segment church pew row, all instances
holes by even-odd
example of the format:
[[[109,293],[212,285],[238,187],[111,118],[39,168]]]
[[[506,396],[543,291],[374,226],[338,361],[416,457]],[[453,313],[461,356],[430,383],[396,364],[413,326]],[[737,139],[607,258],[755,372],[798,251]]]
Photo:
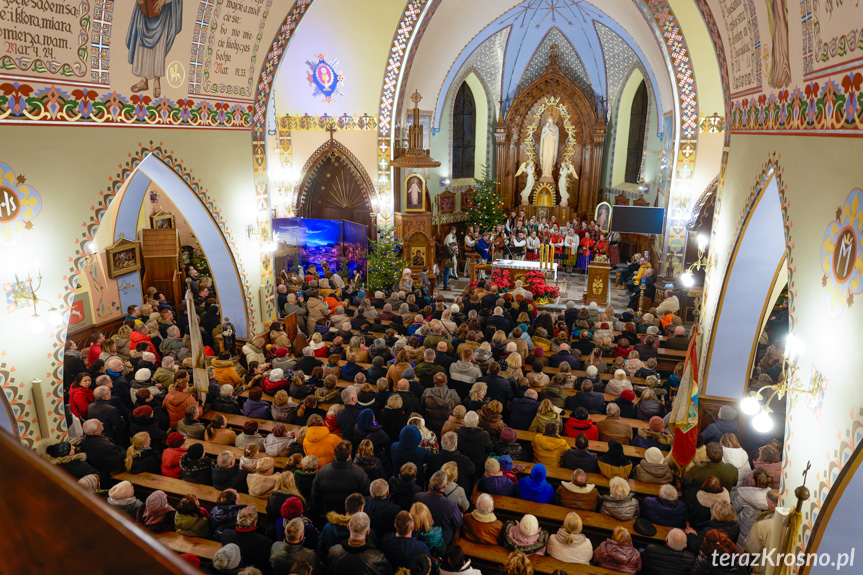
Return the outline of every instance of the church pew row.
[[[493,546],[478,544],[462,538],[457,543],[462,549],[465,556],[471,559],[471,567],[482,569],[485,572],[496,572],[506,561],[510,553],[507,549],[499,546]],[[596,566],[567,563],[548,556],[534,555],[530,555],[530,561],[533,567],[534,572],[545,575],[552,575],[556,570],[560,570],[570,575],[620,575],[621,572]]]
[[[658,496],[660,485],[643,482],[632,479],[628,479],[631,491],[638,494]],[[571,481],[573,470],[561,467],[546,466],[547,479],[561,481]],[[598,488],[605,490],[609,488],[609,479],[602,475],[597,473],[587,473],[589,483],[593,484]],[[523,475],[529,475],[534,463],[523,461],[514,461],[514,464],[519,464],[524,466]]]
[[[625,456],[641,459],[643,459],[645,450],[643,448],[627,445],[623,446]],[[608,451],[608,443],[603,441],[589,441],[588,450],[598,453],[604,453]],[[515,430],[517,439],[521,441],[532,442],[537,433],[523,430]],[[571,437],[562,436],[565,441],[573,448],[575,444],[575,438]]]
[[[195,484],[178,479],[170,478],[150,473],[141,473],[137,474],[127,473],[121,473],[113,476],[117,481],[127,480],[136,487],[150,492],[161,490],[174,499],[180,499],[189,494],[195,494],[202,503],[207,503],[207,507],[214,506],[218,498],[220,491],[211,486]],[[267,499],[255,497],[245,494],[239,494],[238,504],[254,506],[260,514],[266,515]]]
[[[219,455],[225,451],[231,452],[238,461],[243,455],[243,450],[233,446],[215,443],[202,440],[198,440],[187,438],[185,442],[185,447],[195,444],[201,444],[204,448],[205,454],[215,459]],[[272,457],[275,463],[277,470],[285,467],[288,457]],[[260,451],[257,457],[270,457],[265,453]]]
[[[175,532],[165,532],[163,533],[149,534],[154,538],[173,551],[180,554],[191,554],[203,559],[212,560],[216,552],[222,547],[220,543],[216,541],[195,537],[190,537],[181,535]]]
[[[567,514],[574,510],[566,507],[549,504],[526,501],[512,497],[493,495],[495,514],[512,519],[519,519],[526,514],[533,514],[538,521],[553,533],[561,526]],[[655,525],[657,532],[652,537],[639,534],[634,531],[635,520],[619,521],[605,514],[580,510],[575,510],[584,522],[584,531],[610,537],[615,527],[620,526],[624,527],[629,531],[633,538],[651,542],[664,541],[671,528],[665,526]]]

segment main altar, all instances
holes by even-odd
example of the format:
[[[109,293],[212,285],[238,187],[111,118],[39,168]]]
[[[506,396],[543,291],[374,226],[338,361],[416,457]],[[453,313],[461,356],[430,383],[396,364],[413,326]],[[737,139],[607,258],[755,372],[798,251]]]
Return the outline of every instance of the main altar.
[[[509,270],[511,279],[513,283],[518,280],[523,279],[526,274],[531,271],[551,271],[553,274],[553,278],[556,282],[557,278],[558,263],[551,264],[547,263],[543,264],[539,261],[527,261],[517,260],[495,259],[492,264],[492,270],[504,269]]]
[[[497,147],[497,177],[501,183],[504,205],[525,211],[526,217],[549,218],[555,215],[558,221],[568,221],[574,215],[584,217],[591,216],[599,198],[602,155],[606,129],[600,110],[601,106],[593,94],[588,95],[564,73],[558,62],[557,48],[553,44],[546,68],[539,77],[518,93],[505,115],[500,117],[494,131]]]

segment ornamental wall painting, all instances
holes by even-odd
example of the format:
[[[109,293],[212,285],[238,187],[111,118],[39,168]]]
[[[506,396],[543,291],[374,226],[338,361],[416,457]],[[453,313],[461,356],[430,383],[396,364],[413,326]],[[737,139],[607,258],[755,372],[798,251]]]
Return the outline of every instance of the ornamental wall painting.
[[[853,305],[855,296],[863,292],[863,190],[858,188],[851,191],[845,201],[836,211],[836,219],[829,223],[823,237],[821,249],[822,285],[827,290],[826,299],[828,313],[832,319],[838,318],[846,308]]]
[[[20,242],[26,232],[33,228],[33,220],[39,215],[42,206],[41,197],[37,190],[28,184],[24,175],[16,175],[10,166],[0,161],[0,246],[11,246]]]
[[[333,60],[327,61],[326,55],[322,54],[318,54],[311,60],[307,60],[306,63],[309,68],[307,75],[307,79],[313,90],[312,96],[316,98],[322,96],[322,101],[326,103],[333,103],[335,95],[344,95],[341,89],[344,82],[344,77],[338,69],[338,60]]]

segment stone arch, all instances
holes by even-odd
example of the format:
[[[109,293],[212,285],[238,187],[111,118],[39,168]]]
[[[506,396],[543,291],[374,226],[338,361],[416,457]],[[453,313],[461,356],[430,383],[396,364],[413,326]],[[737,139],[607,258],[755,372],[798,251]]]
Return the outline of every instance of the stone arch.
[[[494,119],[495,103],[492,99],[492,92],[487,80],[482,73],[473,66],[471,66],[461,71],[449,87],[445,96],[445,102],[444,115],[440,122],[448,121],[447,128],[451,136],[448,141],[452,142],[452,120],[455,103],[455,98],[462,83],[468,82],[471,77],[475,78],[482,90],[482,95],[476,93],[477,85],[471,86],[474,98],[477,103],[484,100],[487,110],[484,120],[487,128],[492,126]],[[477,144],[484,133],[485,137],[485,163],[490,165],[492,154],[492,140],[491,131],[487,129],[483,130],[478,129],[476,133]],[[448,163],[451,169],[453,163],[452,146],[448,145],[447,153]],[[482,163],[475,160],[475,167],[479,167]],[[480,115],[478,111],[476,120],[480,123]]]

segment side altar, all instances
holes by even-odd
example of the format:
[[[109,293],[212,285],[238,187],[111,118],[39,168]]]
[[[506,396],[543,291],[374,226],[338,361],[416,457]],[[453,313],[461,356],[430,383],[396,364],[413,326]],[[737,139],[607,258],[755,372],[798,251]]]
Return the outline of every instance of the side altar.
[[[551,271],[553,274],[553,278],[556,282],[557,278],[558,263],[551,264],[538,261],[528,261],[514,260],[498,259],[493,261],[492,266],[492,270],[504,269],[509,270],[511,279],[513,283],[518,280],[523,280],[524,276],[531,271]]]

